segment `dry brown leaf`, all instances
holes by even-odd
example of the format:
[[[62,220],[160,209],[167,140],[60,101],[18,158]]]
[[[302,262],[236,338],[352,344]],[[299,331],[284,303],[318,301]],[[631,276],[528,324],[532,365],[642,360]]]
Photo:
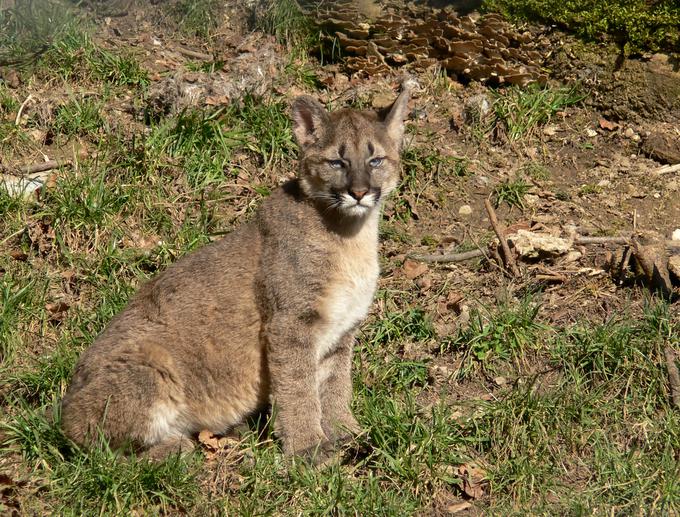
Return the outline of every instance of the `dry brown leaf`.
[[[482,485],[486,480],[487,478],[486,472],[474,463],[471,463],[458,466],[458,473],[463,482],[462,487],[464,493],[472,499],[478,499],[484,496],[484,491]]]
[[[208,430],[201,430],[198,435],[198,441],[208,449],[217,450],[219,447],[219,437]]]
[[[472,504],[466,501],[464,501],[457,504],[450,505],[446,509],[447,514],[455,514],[468,509],[472,506]]]
[[[612,131],[618,128],[619,124],[615,122],[609,121],[607,119],[601,118],[599,120],[599,125],[602,129],[606,129],[607,130]]]
[[[407,259],[404,263],[402,269],[405,277],[411,280],[415,279],[421,275],[427,272],[429,268],[426,264]]]
[[[27,260],[28,256],[26,253],[21,250],[11,250],[9,254],[11,258],[18,261],[23,262]]]

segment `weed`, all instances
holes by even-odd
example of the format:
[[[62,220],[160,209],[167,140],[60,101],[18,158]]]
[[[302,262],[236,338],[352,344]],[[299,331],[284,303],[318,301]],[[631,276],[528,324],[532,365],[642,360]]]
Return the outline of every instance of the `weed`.
[[[495,124],[496,128],[503,131],[511,141],[517,140],[532,132],[534,128],[549,121],[552,115],[566,107],[576,104],[586,97],[576,86],[568,88],[544,88],[533,83],[526,88],[514,87],[498,91],[494,94],[493,111],[496,119]]]
[[[56,111],[54,126],[55,131],[62,133],[69,136],[77,135],[82,136],[90,136],[94,137],[101,132],[106,130],[104,117],[102,115],[103,104],[87,98],[81,99],[74,98],[67,103],[59,107]]]
[[[598,185],[592,184],[584,184],[579,187],[578,192],[578,196],[586,196],[598,194],[602,192],[602,187]]]
[[[517,307],[501,306],[493,313],[484,313],[477,308],[472,311],[468,325],[460,330],[456,336],[443,341],[440,347],[440,352],[461,351],[468,357],[480,362],[488,362],[492,360],[506,360],[518,357],[528,349],[535,346],[535,339],[539,332],[546,327],[536,320],[540,306],[526,297]]]
[[[304,57],[311,49],[319,46],[320,42],[319,32],[311,21],[302,11],[298,3],[294,0],[267,1],[262,7],[262,14],[257,17],[255,24],[256,28],[270,34],[274,35],[278,41],[286,45],[295,57]]]
[[[45,290],[45,284],[36,280],[23,283],[15,275],[5,274],[0,277],[0,365],[7,366],[22,343],[23,332],[30,321],[42,310],[41,303],[44,298]]]
[[[170,14],[175,20],[181,31],[186,34],[203,38],[209,37],[211,33],[218,25],[221,12],[222,3],[217,0],[180,0],[170,6]]]
[[[540,163],[533,162],[529,162],[520,168],[520,173],[525,174],[531,178],[538,181],[544,181],[550,179],[550,172],[546,166]]]
[[[506,203],[511,207],[516,207],[524,210],[524,195],[527,194],[531,186],[518,178],[517,178],[513,180],[508,179],[503,182],[496,185],[491,193],[494,200],[495,207],[498,208],[502,203]]]
[[[86,30],[76,26],[68,28],[50,47],[41,57],[36,66],[44,73],[50,75],[55,74],[66,80],[89,80],[102,81],[116,85],[143,87],[148,84],[148,75],[133,56],[115,54],[95,44]]]

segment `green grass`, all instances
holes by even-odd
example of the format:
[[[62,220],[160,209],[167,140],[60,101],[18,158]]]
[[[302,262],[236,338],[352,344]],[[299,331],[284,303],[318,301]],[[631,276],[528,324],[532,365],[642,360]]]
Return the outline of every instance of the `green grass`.
[[[476,513],[494,515],[676,514],[680,511],[679,467],[680,415],[670,404],[663,348],[680,340],[677,307],[650,298],[641,310],[636,290],[620,289],[631,301],[608,304],[608,320],[581,317],[573,324],[556,323],[548,318],[550,292],[496,304],[494,284],[465,296],[469,319],[447,312],[450,324],[442,326],[438,307],[465,266],[430,266],[434,289],[423,292],[412,282],[389,274],[414,243],[437,244],[443,231],[431,223],[415,234],[408,214],[383,221],[381,233],[391,239],[384,260],[388,266],[371,315],[359,333],[355,350],[353,410],[364,432],[350,445],[344,462],[315,470],[286,459],[275,436],[251,430],[240,441],[210,459],[202,454],[158,464],[121,456],[103,447],[84,452],[68,441],[60,431],[58,407],[78,357],[145,281],[186,254],[248,219],[254,207],[294,170],[295,151],[283,97],[246,97],[218,110],[197,108],[144,121],[141,115],[109,109],[118,102],[144,107],[146,74],[132,54],[95,43],[86,23],[54,32],[44,53],[20,70],[25,85],[64,92],[44,120],[31,113],[26,127],[13,122],[27,91],[0,86],[0,150],[4,163],[33,163],[39,150],[29,133],[35,129],[52,133],[54,141],[48,152],[61,151],[75,163],[54,171],[53,182],[38,194],[25,199],[11,196],[0,187],[0,468],[13,478],[19,515],[207,515],[437,515],[464,497],[459,466],[475,462],[485,471],[484,497],[472,502]],[[467,160],[446,157],[431,143],[410,146],[404,153],[404,177],[395,203],[417,200],[425,187],[444,188],[467,174]],[[499,92],[505,111],[492,109],[493,126],[530,135],[566,101],[553,99],[541,89]],[[546,180],[543,164],[523,166],[515,178],[496,188],[495,201],[521,208],[529,179]],[[312,63],[300,58],[286,71],[298,86],[314,89]],[[457,251],[476,246],[467,235]],[[0,514],[8,505],[3,483]],[[523,119],[515,120],[512,105]]]
[[[538,127],[548,122],[555,113],[569,106],[576,104],[585,98],[585,94],[581,93],[577,87],[570,87],[550,88],[533,84],[526,87],[512,87],[495,92],[492,108],[496,122],[490,126],[506,135],[510,141],[516,141],[532,133]]]
[[[524,197],[528,192],[531,187],[531,185],[525,182],[520,178],[506,180],[496,185],[492,191],[492,195],[496,208],[497,208],[504,203],[511,207],[516,207],[520,209],[524,209]]]
[[[218,26],[220,22],[221,12],[221,3],[217,0],[180,0],[169,5],[168,9],[171,16],[182,32],[188,35],[203,38],[209,38],[212,33]]]
[[[627,52],[657,51],[661,49],[676,50],[680,39],[680,6],[673,0],[664,0],[652,2],[641,0],[569,0],[557,3],[547,0],[484,0],[485,10],[500,12],[515,20],[526,20],[558,25],[574,32],[587,40],[601,41],[606,38],[619,44]]]

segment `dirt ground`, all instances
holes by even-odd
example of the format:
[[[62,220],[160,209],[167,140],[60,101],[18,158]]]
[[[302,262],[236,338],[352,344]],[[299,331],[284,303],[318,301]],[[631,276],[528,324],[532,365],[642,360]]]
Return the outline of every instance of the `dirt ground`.
[[[494,93],[481,83],[459,84],[436,71],[395,69],[391,75],[372,77],[345,73],[341,63],[321,65],[312,58],[307,62],[322,87],[312,93],[285,71],[290,62],[289,50],[270,35],[249,31],[242,9],[227,10],[210,39],[187,36],[154,5],[131,4],[120,11],[99,15],[96,41],[105,48],[134,55],[149,73],[150,83],[144,106],[136,99],[117,96],[102,111],[111,128],[143,133],[146,117],[176,113],[189,106],[215,108],[235,101],[247,92],[262,96],[281,95],[291,101],[297,94],[310,93],[335,106],[355,103],[382,108],[391,101],[404,73],[416,76],[421,87],[413,99],[406,147],[420,150],[407,163],[417,175],[414,186],[387,204],[383,235],[381,288],[406,292],[404,307],[416,303],[430,315],[438,335],[451,334],[468,320],[471,307],[492,305],[541,290],[543,317],[557,326],[585,320],[603,322],[620,307],[641,307],[649,286],[630,277],[621,287],[608,267],[622,250],[622,245],[575,245],[569,255],[519,261],[520,275],[512,278],[498,263],[481,258],[457,263],[425,263],[409,259],[409,255],[450,253],[485,247],[495,238],[484,203],[503,184],[521,179],[527,186],[520,206],[498,205],[496,214],[508,233],[525,228],[565,237],[572,231],[582,236],[626,236],[636,232],[667,241],[680,226],[680,171],[668,172],[665,166],[680,163],[680,63],[677,56],[654,54],[626,60],[618,69],[616,48],[588,45],[554,29],[540,28],[553,45],[545,66],[553,86],[578,83],[587,96],[578,104],[564,109],[520,139],[512,141],[500,130],[479,137],[468,115],[471,110],[494,99]],[[249,182],[274,186],[289,177],[295,170],[260,170],[244,157],[241,176],[234,184],[233,193],[241,198],[216,210],[223,232],[240,222],[256,195],[243,184]],[[75,137],[67,145],[36,129],[34,150],[2,158],[6,167],[38,162],[45,156],[56,160],[97,155],[97,143]],[[55,82],[14,83],[6,71],[4,81],[27,98],[25,117],[41,113],[47,118],[74,93]],[[458,398],[488,396],[495,388],[485,379],[467,382],[452,389]],[[404,357],[429,357],[431,349],[403,350]],[[379,317],[387,308],[380,298],[372,312]],[[198,65],[216,63],[208,72]],[[432,369],[448,367],[434,360]]]

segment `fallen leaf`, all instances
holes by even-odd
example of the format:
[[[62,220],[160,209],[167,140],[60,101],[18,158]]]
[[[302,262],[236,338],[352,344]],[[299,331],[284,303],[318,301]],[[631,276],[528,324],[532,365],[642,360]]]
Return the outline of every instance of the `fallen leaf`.
[[[487,477],[486,472],[474,463],[471,463],[458,466],[458,473],[463,482],[462,487],[464,493],[472,499],[478,499],[484,496],[484,491],[481,485],[486,481]]]
[[[23,262],[27,260],[28,256],[26,253],[21,250],[12,250],[9,254],[12,259]]]
[[[412,280],[425,273],[428,271],[428,265],[408,259],[404,263],[402,268],[405,277]]]
[[[46,304],[46,308],[51,314],[56,314],[64,312],[68,310],[70,306],[67,302],[62,300]]]
[[[615,122],[609,121],[605,118],[601,118],[600,120],[599,118],[599,125],[602,129],[606,129],[607,130],[612,131],[618,128],[619,124]]]
[[[219,447],[219,437],[208,430],[201,430],[198,435],[198,441],[208,449],[217,450]]]
[[[472,504],[466,501],[460,503],[448,506],[446,509],[447,514],[454,514],[466,510],[472,506]]]

